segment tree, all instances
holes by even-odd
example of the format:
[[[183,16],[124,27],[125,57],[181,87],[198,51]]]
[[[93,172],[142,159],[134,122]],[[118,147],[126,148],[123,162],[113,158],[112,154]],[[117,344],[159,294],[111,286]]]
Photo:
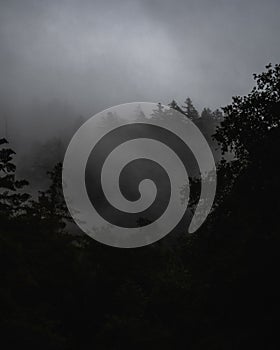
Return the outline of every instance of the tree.
[[[26,209],[25,205],[30,196],[26,193],[18,192],[25,186],[29,183],[25,180],[17,180],[15,175],[16,169],[16,165],[12,162],[15,153],[11,148],[2,147],[0,150],[0,212],[1,222],[3,222],[12,219],[21,215],[24,213]],[[0,146],[8,143],[6,139],[2,138],[0,141]]]
[[[239,96],[234,96],[231,104],[223,108],[225,117],[214,136],[220,145],[224,153],[233,151],[237,158],[244,163],[249,160],[250,154],[256,145],[267,137],[271,130],[280,126],[280,64],[276,64],[273,68],[271,64],[267,64],[265,72],[253,75],[256,85],[248,95],[243,97]]]
[[[173,109],[177,110],[178,111],[184,115],[186,115],[185,113],[175,100],[174,99],[167,105],[169,106]]]
[[[224,116],[223,117],[223,112],[219,109],[217,109],[212,112],[212,117],[213,117],[215,121],[220,122],[223,120]]]
[[[199,116],[198,112],[194,106],[193,105],[192,101],[188,96],[187,99],[185,101],[183,107],[182,105],[182,109],[185,115],[192,120],[195,120],[199,118]]]
[[[201,114],[201,116],[202,120],[209,121],[210,121],[211,117],[212,119],[213,114],[210,108],[204,108]]]
[[[63,194],[62,185],[62,164],[58,163],[53,169],[52,171],[47,172],[51,183],[49,187],[46,191],[39,191],[38,201],[32,200],[31,212],[32,216],[51,232],[60,232],[65,226],[66,221],[72,220],[71,218],[66,205]]]

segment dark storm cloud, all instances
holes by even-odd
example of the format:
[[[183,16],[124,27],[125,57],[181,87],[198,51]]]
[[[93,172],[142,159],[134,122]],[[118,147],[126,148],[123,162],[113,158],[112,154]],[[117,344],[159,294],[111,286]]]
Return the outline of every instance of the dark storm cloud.
[[[214,108],[229,103],[232,95],[247,93],[252,85],[251,73],[262,71],[266,62],[280,62],[279,31],[279,18],[280,3],[276,0],[263,1],[255,0],[169,1],[165,0],[123,1],[75,1],[71,0],[57,1],[2,1],[0,3],[0,59],[1,79],[0,86],[2,115],[7,115],[23,134],[51,135],[55,129],[61,129],[68,118],[81,114],[87,117],[100,110],[116,104],[134,101],[160,101],[167,103],[174,98],[182,102],[187,95],[191,96],[198,107],[209,106]]]

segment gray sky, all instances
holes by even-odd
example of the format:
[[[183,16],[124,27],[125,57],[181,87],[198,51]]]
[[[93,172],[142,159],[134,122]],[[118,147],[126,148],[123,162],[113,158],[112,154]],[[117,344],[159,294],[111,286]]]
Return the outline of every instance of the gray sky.
[[[205,106],[215,108],[230,103],[232,95],[247,94],[252,86],[252,73],[262,71],[268,62],[280,62],[280,47],[279,43],[280,23],[280,0],[174,0],[123,0],[108,1],[46,0],[0,0],[0,99],[2,115],[6,115],[21,133],[49,136],[75,116],[83,115],[87,118],[99,111],[116,104],[135,101],[146,101],[168,103],[174,98],[181,102],[189,95],[199,109]]]

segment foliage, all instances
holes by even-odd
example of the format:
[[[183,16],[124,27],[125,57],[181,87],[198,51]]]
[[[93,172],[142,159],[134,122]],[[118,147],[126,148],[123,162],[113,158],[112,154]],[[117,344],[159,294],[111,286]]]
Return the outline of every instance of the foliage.
[[[0,274],[1,278],[0,295],[0,327],[3,333],[1,340],[3,347],[11,349],[23,346],[33,349],[58,349],[65,350],[90,348],[101,349],[178,349],[184,347],[192,350],[205,349],[243,349],[260,346],[264,348],[275,347],[278,334],[275,330],[279,317],[279,212],[280,181],[275,166],[280,154],[280,133],[277,118],[277,94],[279,90],[279,65],[258,76],[257,81],[258,87],[245,98],[234,99],[232,105],[225,108],[225,119],[215,136],[225,151],[234,151],[237,157],[231,162],[224,160],[218,166],[219,200],[215,210],[196,235],[167,237],[148,247],[137,249],[116,249],[99,244],[83,235],[77,236],[66,234],[62,224],[68,217],[61,190],[61,164],[57,165],[50,174],[50,185],[46,191],[40,193],[37,200],[29,201],[28,209],[20,227],[0,225]],[[23,184],[15,179],[15,167],[12,163],[13,151],[1,149],[0,157],[1,173],[0,183],[3,189],[18,195]],[[208,119],[214,113],[206,109],[200,119]],[[262,110],[264,118],[257,119],[257,110]],[[20,202],[15,213],[27,202]],[[251,139],[252,132],[256,127],[256,137]],[[15,216],[9,216],[10,224],[15,220]],[[240,164],[246,164],[240,173]],[[6,202],[13,208],[15,203]],[[5,179],[6,174],[14,175]]]
[[[276,64],[274,67],[270,64],[266,66],[266,71],[260,74],[254,74],[256,85],[248,95],[243,97],[239,96],[233,97],[233,103],[223,108],[225,118],[221,125],[214,136],[222,148],[223,152],[234,152],[237,158],[243,161],[247,159],[256,144],[265,138],[269,133],[272,128],[278,128],[280,125],[280,120],[279,116],[280,110],[280,64]]]
[[[69,213],[63,196],[62,183],[62,163],[57,163],[52,171],[47,172],[50,180],[50,185],[46,191],[39,191],[38,200],[32,200],[29,209],[29,213],[33,218],[37,222],[48,230],[55,232],[62,230],[65,226],[67,221],[71,221],[71,217]]]
[[[25,205],[27,200],[29,199],[29,195],[18,191],[28,184],[28,182],[24,180],[17,180],[15,174],[16,170],[16,166],[13,162],[13,157],[15,153],[12,149],[4,147],[0,148],[0,216],[2,221],[11,219],[22,214],[25,209]],[[0,147],[8,143],[6,139],[0,139]]]

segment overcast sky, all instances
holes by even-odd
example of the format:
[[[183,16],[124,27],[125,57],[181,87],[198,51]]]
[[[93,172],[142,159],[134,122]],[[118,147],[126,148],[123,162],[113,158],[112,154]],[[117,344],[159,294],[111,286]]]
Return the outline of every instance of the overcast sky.
[[[262,71],[268,62],[280,63],[280,0],[135,0],[93,1],[71,0],[0,0],[0,92],[1,112],[24,130],[28,128],[40,135],[51,133],[57,126],[61,127],[68,115],[83,115],[87,118],[96,112],[116,104],[135,101],[145,101],[169,103],[173,98],[182,103],[186,96],[190,96],[199,109],[205,106],[215,108],[230,103],[232,95],[247,94],[252,86],[252,73]],[[66,105],[64,113],[60,111],[49,118],[43,107],[55,99]],[[34,106],[43,105],[40,113]]]

